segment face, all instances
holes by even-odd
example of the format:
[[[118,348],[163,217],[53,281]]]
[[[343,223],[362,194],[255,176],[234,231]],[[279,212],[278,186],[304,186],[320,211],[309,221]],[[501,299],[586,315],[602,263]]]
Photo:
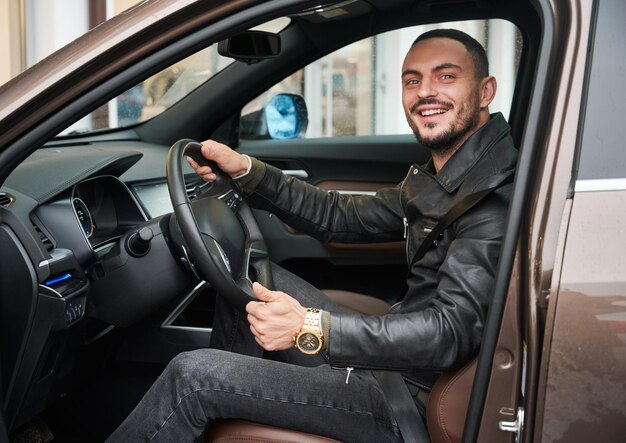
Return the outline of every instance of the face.
[[[449,38],[432,38],[418,42],[412,47],[404,61],[402,71],[402,97],[404,110],[409,125],[422,145],[434,151],[446,151],[455,149],[490,118],[487,107],[495,91],[485,90],[485,84],[492,80],[495,89],[495,80],[490,76],[482,80],[476,79],[473,59],[462,43]]]

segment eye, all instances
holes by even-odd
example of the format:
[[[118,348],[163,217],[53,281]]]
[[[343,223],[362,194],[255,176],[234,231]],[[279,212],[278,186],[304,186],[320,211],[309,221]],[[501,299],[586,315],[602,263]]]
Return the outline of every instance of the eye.
[[[451,74],[444,74],[440,76],[441,80],[453,80],[454,78],[455,77]]]
[[[419,80],[417,79],[408,79],[405,83],[405,85],[410,86],[418,85],[419,84]]]

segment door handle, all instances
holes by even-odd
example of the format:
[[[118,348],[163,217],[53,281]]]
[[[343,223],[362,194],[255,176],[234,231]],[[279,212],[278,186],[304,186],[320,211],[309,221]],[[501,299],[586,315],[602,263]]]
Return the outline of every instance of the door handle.
[[[281,171],[286,175],[291,176],[298,178],[302,180],[307,180],[309,177],[308,173],[304,170],[300,169],[296,170],[285,170]]]

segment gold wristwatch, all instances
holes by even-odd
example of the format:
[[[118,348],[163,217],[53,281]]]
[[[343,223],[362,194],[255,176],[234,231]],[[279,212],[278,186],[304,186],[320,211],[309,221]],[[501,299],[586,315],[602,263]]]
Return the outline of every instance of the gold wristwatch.
[[[302,328],[298,331],[294,338],[295,346],[302,352],[306,354],[315,354],[319,352],[323,345],[323,336],[321,322],[321,318],[322,314],[320,310],[315,308],[308,308]]]

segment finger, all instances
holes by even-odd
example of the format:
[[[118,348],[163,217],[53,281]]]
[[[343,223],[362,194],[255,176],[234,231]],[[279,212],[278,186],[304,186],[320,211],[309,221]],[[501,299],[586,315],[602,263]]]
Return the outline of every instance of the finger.
[[[260,346],[266,350],[272,350],[270,345],[271,341],[265,337],[262,337],[256,329],[251,325],[250,328],[252,333],[255,340]]]
[[[276,300],[275,292],[269,290],[259,283],[255,281],[252,286],[253,292],[256,297],[260,300],[266,302],[270,302]]]
[[[207,142],[203,142],[201,146],[201,154],[207,159],[212,160],[216,160],[215,156],[216,156],[217,153],[215,148],[215,144],[214,144]]]
[[[262,337],[261,336],[256,328],[253,324],[250,324],[250,329],[254,337],[258,338]]]
[[[216,180],[217,176],[209,166],[201,166],[194,170],[203,180],[212,182]]]
[[[204,166],[199,166],[196,168],[196,172],[201,175],[206,175],[212,173],[213,171],[211,167],[206,165]]]
[[[209,166],[201,166],[194,160],[190,156],[186,156],[187,161],[197,174],[205,181],[211,182],[217,179],[216,173],[215,175],[212,170]]]
[[[259,336],[263,335],[260,331],[261,326],[262,328],[262,324],[261,322],[258,318],[251,314],[248,314],[247,319],[250,326],[250,327],[254,329],[254,331],[255,335]]]
[[[261,302],[250,301],[246,306],[246,312],[250,315],[254,317],[255,317],[255,321],[258,317],[258,311],[261,307],[265,305],[265,303],[261,301]]]
[[[270,349],[267,349],[265,343],[257,337],[255,335],[255,340],[259,346],[260,346],[264,349],[270,351]]]
[[[186,157],[187,161],[191,167],[195,170],[196,170],[200,167],[199,166],[191,157],[187,156]]]

